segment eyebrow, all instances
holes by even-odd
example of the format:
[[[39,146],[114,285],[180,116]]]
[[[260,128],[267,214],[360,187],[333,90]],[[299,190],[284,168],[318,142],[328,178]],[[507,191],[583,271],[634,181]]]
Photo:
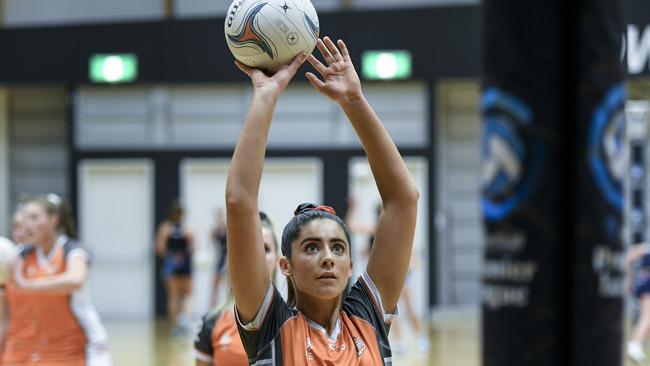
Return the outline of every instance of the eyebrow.
[[[307,237],[309,238],[305,238],[299,245],[299,246],[303,246],[305,243],[310,242],[316,241],[317,242],[322,243],[323,240],[321,238],[317,237]],[[332,241],[338,243],[342,243],[348,246],[348,244],[344,239],[340,238],[333,238]]]

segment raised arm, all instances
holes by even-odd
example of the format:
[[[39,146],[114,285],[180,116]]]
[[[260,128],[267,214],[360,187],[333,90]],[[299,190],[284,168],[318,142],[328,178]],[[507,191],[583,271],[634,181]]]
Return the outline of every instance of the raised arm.
[[[264,245],[258,207],[258,192],[263,169],[265,153],[272,117],[278,98],[307,56],[300,55],[270,78],[259,70],[249,68],[237,62],[238,67],[251,78],[254,90],[251,105],[233,155],[226,186],[227,232],[227,249],[229,271],[237,308],[241,321],[245,323],[254,319],[263,301],[270,284],[270,279],[266,268]]]
[[[349,53],[343,41],[339,40],[336,46],[330,38],[326,37],[318,41],[317,46],[327,65],[327,67],[311,55],[308,60],[322,77],[322,81],[310,72],[306,74],[309,81],[317,90],[339,104],[346,115],[362,143],[365,151],[382,200],[383,210],[376,229],[374,242],[367,266],[367,271],[380,292],[385,311],[393,311],[399,299],[408,269],[411,255],[416,222],[418,193],[415,185],[394,143],[376,114],[363,95],[359,78],[351,61]]]

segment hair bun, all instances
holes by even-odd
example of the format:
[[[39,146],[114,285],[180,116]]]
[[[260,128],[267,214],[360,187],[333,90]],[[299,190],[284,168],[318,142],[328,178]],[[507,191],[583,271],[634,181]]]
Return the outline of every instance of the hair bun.
[[[294,211],[294,216],[296,216],[309,211],[322,211],[327,212],[333,215],[336,215],[336,212],[332,207],[323,205],[317,205],[310,203],[301,203]]]
[[[302,203],[298,205],[298,206],[294,211],[294,216],[296,216],[306,212],[312,210],[316,208],[316,205],[311,203]]]

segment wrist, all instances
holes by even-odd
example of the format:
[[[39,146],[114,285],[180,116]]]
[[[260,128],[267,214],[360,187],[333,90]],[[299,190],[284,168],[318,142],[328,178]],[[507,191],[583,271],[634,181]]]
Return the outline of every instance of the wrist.
[[[365,97],[362,92],[358,92],[344,97],[338,102],[341,107],[345,110],[349,108],[353,108],[359,105],[367,103]]]
[[[269,103],[273,104],[277,103],[277,102],[279,98],[279,93],[266,89],[254,89],[253,96],[253,98],[265,103]]]

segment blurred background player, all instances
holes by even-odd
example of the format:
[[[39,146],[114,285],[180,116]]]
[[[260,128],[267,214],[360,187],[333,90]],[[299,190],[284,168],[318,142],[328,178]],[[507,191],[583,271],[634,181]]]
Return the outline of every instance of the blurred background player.
[[[27,243],[26,239],[25,226],[25,216],[23,210],[23,205],[19,205],[17,209],[12,218],[12,224],[11,228],[12,232],[11,233],[13,242],[20,246]]]
[[[227,234],[225,218],[223,207],[218,207],[216,214],[216,220],[214,229],[212,231],[212,240],[214,244],[216,256],[217,264],[214,277],[211,296],[211,307],[214,307],[218,302],[218,291],[222,282],[227,275]]]
[[[366,260],[370,255],[373,245],[376,228],[376,223],[382,215],[382,205],[379,203],[375,205],[375,222],[362,222],[357,219],[358,214],[356,201],[354,197],[348,197],[348,210],[346,216],[346,224],[351,234],[364,236],[368,238],[368,245],[363,251]],[[419,351],[426,351],[429,346],[429,339],[423,334],[421,323],[413,306],[411,292],[409,287],[412,277],[412,265],[411,263],[400,299],[401,306],[400,307],[401,312],[406,315],[409,324],[416,337],[416,344]],[[399,318],[397,318],[391,324],[391,329],[396,339],[392,349],[397,353],[403,353],[407,351],[407,347],[405,341]],[[411,262],[416,259],[412,258]]]
[[[66,204],[60,197],[51,194],[44,198],[28,200],[23,209],[27,245],[21,249],[12,282],[7,285],[6,297],[9,317],[7,335],[4,343],[1,365],[16,365],[40,363],[51,366],[104,366],[112,364],[108,348],[106,332],[84,289],[89,274],[90,256],[77,240],[73,221]]]
[[[627,355],[634,361],[640,364],[645,362],[647,359],[644,349],[644,345],[650,331],[650,244],[645,243],[634,245],[629,248],[626,258],[627,291],[637,299],[639,307],[639,316],[630,336],[627,346]]]
[[[201,325],[194,344],[195,349],[196,365],[201,366],[217,365],[242,366],[248,365],[248,360],[238,332],[234,312],[234,298],[232,292],[229,288],[228,293],[224,303],[206,314],[202,319]],[[266,264],[270,278],[274,279],[278,264],[278,244],[274,232],[273,225],[265,213],[259,212],[264,243]]]
[[[180,337],[185,333],[189,324],[189,310],[192,287],[192,255],[194,248],[194,236],[191,230],[183,225],[183,210],[179,202],[174,201],[166,219],[159,225],[156,238],[156,248],[158,255],[163,257],[162,273],[167,293],[167,314],[173,337]]]

